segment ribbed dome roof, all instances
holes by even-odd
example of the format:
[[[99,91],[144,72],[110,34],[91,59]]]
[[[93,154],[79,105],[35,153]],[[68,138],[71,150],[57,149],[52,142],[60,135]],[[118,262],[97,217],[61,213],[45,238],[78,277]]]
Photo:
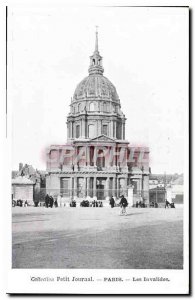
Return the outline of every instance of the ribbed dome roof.
[[[114,101],[118,101],[119,99],[115,86],[105,77],[103,75],[97,74],[92,74],[84,78],[77,86],[73,96],[74,100],[79,100],[88,98],[95,97],[103,99],[109,99]]]

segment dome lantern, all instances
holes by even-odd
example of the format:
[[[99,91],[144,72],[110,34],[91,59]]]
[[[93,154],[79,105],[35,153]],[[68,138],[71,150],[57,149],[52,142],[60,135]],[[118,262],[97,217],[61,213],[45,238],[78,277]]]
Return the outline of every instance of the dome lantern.
[[[98,36],[97,25],[96,27],[96,31],[95,35],[96,33],[95,46],[95,50],[92,56],[90,56],[90,66],[88,70],[89,71],[89,75],[98,74],[103,75],[104,70],[102,64],[102,56],[100,56],[98,48]]]

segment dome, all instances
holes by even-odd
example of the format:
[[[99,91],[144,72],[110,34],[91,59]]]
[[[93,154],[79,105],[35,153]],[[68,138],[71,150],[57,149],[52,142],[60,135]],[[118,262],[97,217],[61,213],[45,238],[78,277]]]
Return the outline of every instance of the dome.
[[[79,100],[88,98],[95,97],[103,99],[108,99],[114,101],[119,101],[119,99],[115,86],[104,76],[100,74],[92,74],[85,78],[78,84],[74,93],[73,99],[75,100]]]

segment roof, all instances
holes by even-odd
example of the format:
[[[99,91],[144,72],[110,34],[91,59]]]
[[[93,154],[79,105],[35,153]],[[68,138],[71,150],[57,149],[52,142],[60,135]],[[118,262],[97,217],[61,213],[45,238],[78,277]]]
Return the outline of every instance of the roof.
[[[33,185],[34,184],[33,181],[28,178],[24,176],[19,176],[13,179],[12,180],[12,184],[20,184],[29,185]]]
[[[120,101],[115,87],[107,78],[102,75],[97,74],[93,74],[86,77],[77,85],[73,98],[76,100],[82,100],[87,98],[96,97],[100,99],[108,99],[116,101]]]

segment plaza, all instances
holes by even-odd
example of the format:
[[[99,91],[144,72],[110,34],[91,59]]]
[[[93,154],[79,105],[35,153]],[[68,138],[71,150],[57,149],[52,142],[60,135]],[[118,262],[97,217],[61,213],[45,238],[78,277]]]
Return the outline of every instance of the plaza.
[[[120,208],[116,207],[112,209],[109,207],[98,208],[92,207],[79,207],[75,208],[67,207],[50,208],[40,207],[16,207],[12,208],[12,268],[56,268],[67,269],[71,268],[84,269],[183,269],[183,208],[178,206],[176,209],[152,208],[127,208],[127,216],[119,216]]]

